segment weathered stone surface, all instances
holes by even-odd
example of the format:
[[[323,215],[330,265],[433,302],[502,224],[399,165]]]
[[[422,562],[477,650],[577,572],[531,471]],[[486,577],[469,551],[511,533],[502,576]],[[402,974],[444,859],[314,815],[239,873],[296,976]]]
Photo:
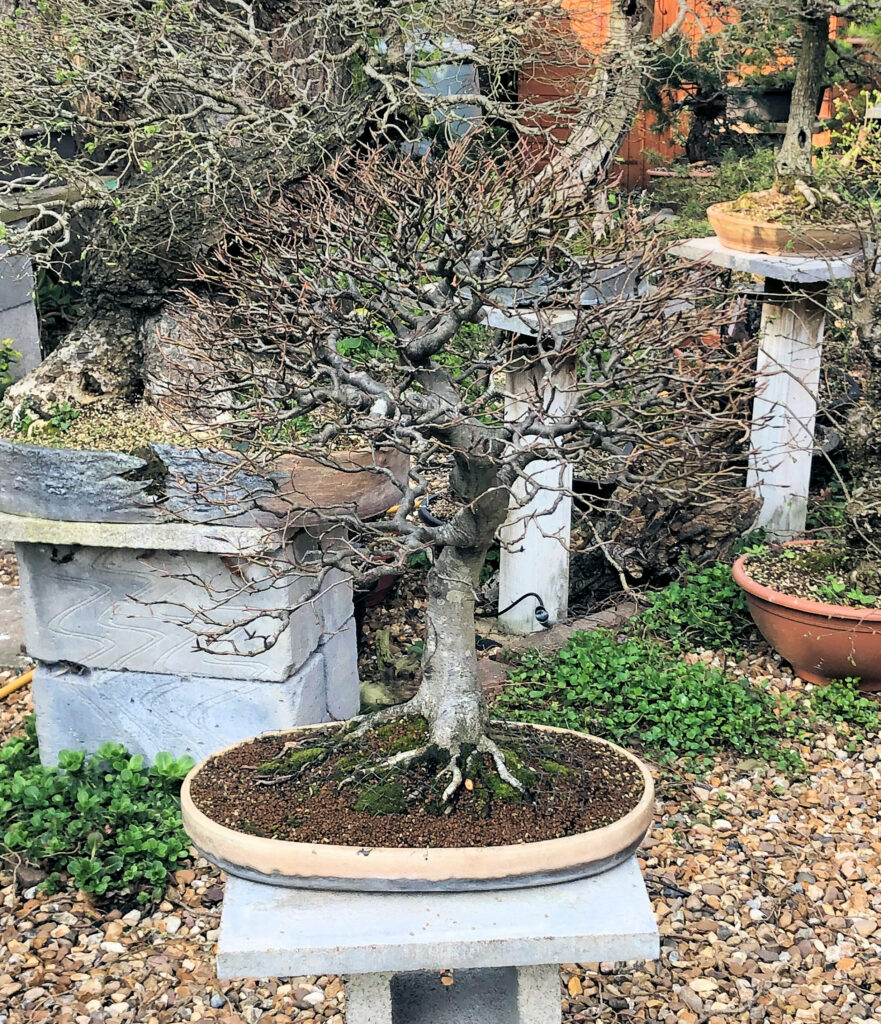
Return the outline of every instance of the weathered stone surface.
[[[134,478],[146,465],[145,460],[121,453],[65,450],[0,440],[0,479],[4,480],[0,500],[0,511],[17,516],[92,522],[142,522],[154,520],[158,517],[150,509],[153,499],[147,493],[147,480]]]
[[[46,764],[55,764],[62,749],[96,750],[104,741],[118,742],[151,761],[160,750],[178,757],[188,753],[197,761],[230,744],[264,732],[328,720],[325,686],[327,669],[324,654],[316,653],[295,673],[282,683],[197,676],[185,677],[147,673],[98,670],[78,673],[59,666],[39,665],[32,683],[41,760]]]
[[[276,458],[269,466],[243,465],[243,457],[217,451],[186,449],[160,444],[146,445],[144,457],[119,453],[60,449],[0,440],[0,478],[7,484],[0,493],[0,513],[75,522],[139,523],[172,521],[242,527],[277,527],[281,525],[313,526],[337,515],[378,516],[399,499],[401,491],[395,482],[406,478],[409,457],[400,451],[335,453],[329,464],[292,455]]]
[[[0,536],[7,541],[95,547],[211,552],[217,554],[256,555],[279,547],[281,533],[261,527],[231,527],[209,523],[195,524],[180,522],[156,523],[139,523],[76,522],[11,515],[0,512]]]
[[[269,566],[206,553],[159,551],[17,543],[26,641],[29,655],[47,662],[67,661],[88,667],[179,675],[208,675],[231,679],[263,679],[282,682],[295,672],[319,646],[321,602],[286,613],[310,594],[314,579],[287,572],[280,575]],[[232,627],[228,636],[213,643],[209,637],[223,624]],[[268,650],[262,650],[277,636]]]
[[[652,959],[658,955],[658,933],[639,868],[634,857],[615,869],[587,879],[542,887],[459,893],[361,893],[287,889],[228,877],[216,967],[220,977],[252,978],[331,973],[362,974],[449,968],[503,967],[536,964]]]
[[[0,668],[22,668],[28,660],[23,651],[24,636],[19,588],[10,586],[0,586]]]
[[[561,1020],[560,976],[557,964],[520,967],[477,968],[443,976],[437,971],[352,975],[345,981],[347,1024],[556,1024]]]
[[[329,718],[333,720],[346,720],[358,714],[360,709],[360,686],[356,630],[354,618],[349,618],[343,625],[325,637],[320,648],[324,656],[327,676],[326,684],[327,710]]]
[[[9,366],[9,375],[13,381],[19,380],[37,366],[41,362],[40,336],[38,320],[34,305],[29,302],[15,307],[0,311],[0,341],[11,338],[13,348],[20,356]]]
[[[0,244],[0,313],[27,304],[32,306],[34,298],[34,278],[30,261],[27,257],[11,254],[8,246]]]

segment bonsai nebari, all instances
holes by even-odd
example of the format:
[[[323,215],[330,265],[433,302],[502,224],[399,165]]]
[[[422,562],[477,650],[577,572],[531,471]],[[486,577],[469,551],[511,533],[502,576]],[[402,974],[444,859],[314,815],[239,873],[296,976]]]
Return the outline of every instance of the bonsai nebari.
[[[580,474],[673,497],[687,491],[695,503],[743,495],[743,428],[748,419],[751,354],[717,332],[730,316],[729,299],[695,269],[676,273],[650,248],[643,265],[652,285],[604,305],[580,306],[580,297],[597,264],[595,253],[573,261],[561,239],[595,214],[588,192],[536,167],[523,153],[489,132],[475,132],[449,150],[434,148],[423,157],[402,155],[392,147],[371,147],[342,155],[330,169],[281,194],[238,229],[192,292],[185,334],[200,361],[181,360],[175,394],[180,404],[236,401],[223,433],[248,474],[283,452],[346,468],[335,447],[405,451],[411,464],[398,507],[387,517],[367,523],[346,509],[312,509],[324,517],[322,565],[276,562],[276,572],[313,572],[319,585],[340,570],[364,581],[386,574],[418,551],[432,551],[421,686],[410,702],[366,718],[346,742],[395,717],[418,715],[427,721],[427,744],[395,753],[390,770],[430,757],[443,765],[445,801],[454,799],[470,757],[485,752],[511,787],[522,788],[487,732],[487,708],[477,675],[474,614],[480,569],[501,525],[533,496],[540,483],[561,497],[567,487],[530,474],[536,460],[573,463]],[[524,340],[484,326],[485,308],[506,308],[512,288],[524,286],[543,282],[548,304],[532,307],[538,337]],[[428,488],[448,491],[454,510],[442,525],[428,526],[414,514]],[[230,630],[218,621],[214,636],[220,642]],[[560,327],[559,309],[569,308],[568,324]]]
[[[158,322],[176,285],[222,240],[224,228],[268,192],[269,184],[291,183],[358,138],[382,131],[397,144],[415,145],[464,104],[490,119],[501,132],[541,135],[533,108],[517,101],[516,72],[538,50],[565,65],[574,46],[585,57],[562,0],[445,1],[442,5],[378,0],[218,0],[195,4],[188,0],[63,0],[59,3],[1,0],[0,49],[16,56],[0,65],[0,146],[5,154],[0,181],[0,197],[28,214],[7,239],[65,274],[71,250],[80,258],[67,276],[80,279],[82,312],[60,345],[27,380],[9,389],[5,405],[13,409],[26,400],[39,412],[56,403],[86,404],[106,396],[132,397],[142,389]],[[564,160],[572,176],[589,181],[606,166],[634,114],[633,85],[638,81],[652,14],[650,3],[613,5],[613,38],[596,59],[596,69],[561,103],[542,104],[542,123],[569,127]],[[432,90],[433,77],[446,66],[465,62],[475,71],[467,91]]]

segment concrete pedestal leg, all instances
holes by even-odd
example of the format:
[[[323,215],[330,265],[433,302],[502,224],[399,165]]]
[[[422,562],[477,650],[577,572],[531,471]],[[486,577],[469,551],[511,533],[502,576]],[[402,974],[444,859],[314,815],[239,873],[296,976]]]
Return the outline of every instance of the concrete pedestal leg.
[[[572,470],[564,461],[543,459],[530,463],[523,476],[513,487],[508,521],[500,532],[499,610],[505,609],[529,591],[540,595],[551,622],[565,617],[568,611],[570,539],[572,511]],[[512,423],[539,408],[544,410],[548,421],[564,416],[571,405],[575,389],[575,367],[568,363],[554,369],[550,377],[542,377],[532,368],[507,374],[506,418]],[[507,633],[527,634],[544,628],[534,615],[538,601],[535,597],[527,597],[499,616],[499,627]],[[524,447],[530,443],[527,435],[520,440]]]
[[[445,985],[438,971],[421,971],[353,975],[346,978],[347,1024],[561,1024],[561,995],[559,969],[556,964],[517,967],[475,968],[453,972],[453,984]]]
[[[757,367],[757,380],[750,445],[751,455],[747,484],[755,490],[762,503],[757,525],[765,528],[771,540],[788,540],[804,531],[814,443],[814,432],[825,317],[825,287],[821,285],[806,290],[787,291],[781,282],[766,281],[767,291],[779,292],[780,298],[764,302]]]

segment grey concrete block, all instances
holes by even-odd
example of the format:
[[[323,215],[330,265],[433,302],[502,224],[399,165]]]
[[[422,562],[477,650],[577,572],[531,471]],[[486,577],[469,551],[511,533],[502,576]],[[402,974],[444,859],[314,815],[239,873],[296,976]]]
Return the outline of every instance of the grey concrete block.
[[[320,647],[325,659],[327,706],[329,717],[334,720],[346,720],[358,714],[360,710],[360,684],[355,620],[351,617],[338,631],[325,637]]]
[[[35,283],[30,258],[19,255],[11,255],[8,246],[0,244],[0,312],[26,304],[33,305]]]
[[[8,586],[0,586],[0,668],[22,669],[28,661],[24,651],[24,635],[19,588]]]
[[[40,333],[37,315],[34,305],[30,302],[0,311],[0,340],[11,339],[13,349],[19,353],[19,357],[9,366],[9,372],[13,380],[18,380],[37,367],[42,359],[40,344]]]
[[[45,662],[66,661],[89,667],[178,675],[203,675],[231,679],[261,679],[282,682],[302,666],[317,648],[321,635],[317,610],[309,603],[288,614],[310,591],[313,579],[288,573],[279,575],[269,566],[207,553],[158,551],[20,543],[15,545],[19,562],[26,642],[29,655]],[[222,625],[231,627],[228,636],[214,642],[211,637]]]
[[[264,732],[327,721],[324,657],[318,652],[298,672],[282,683],[97,670],[80,674],[57,666],[39,665],[32,683],[41,761],[54,765],[62,749],[96,750],[103,741],[115,741],[150,760],[161,750],[177,756],[188,754],[198,760],[230,744]]]
[[[658,954],[658,930],[636,860],[632,859],[606,873],[577,881],[522,889],[449,893],[360,893],[287,889],[228,877],[218,948],[218,976],[225,978],[314,975],[327,973],[364,974],[450,968],[503,967],[562,963],[654,959]]]
[[[445,985],[437,971],[353,975],[346,978],[346,1008],[347,1024],[558,1024],[561,1019],[561,998],[559,968],[554,964],[529,967],[479,968],[454,972],[453,983]]]

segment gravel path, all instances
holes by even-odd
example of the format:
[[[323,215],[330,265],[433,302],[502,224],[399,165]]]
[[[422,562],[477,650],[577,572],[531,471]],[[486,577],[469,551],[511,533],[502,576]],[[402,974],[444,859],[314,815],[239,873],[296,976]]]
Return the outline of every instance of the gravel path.
[[[648,965],[564,964],[564,1021],[637,1022],[676,1024],[838,1024],[878,1024],[881,1013],[881,740],[855,745],[845,736],[829,735],[801,751],[810,768],[806,778],[792,783],[767,766],[722,760],[702,779],[683,773],[677,782],[667,773],[659,786],[658,819],[640,855],[662,935],[662,958]],[[221,983],[214,978],[213,955],[222,900],[222,876],[201,859],[177,873],[165,901],[151,915],[103,913],[86,900],[70,896],[44,897],[8,870],[0,875],[0,1024],[102,1024],[152,1024],[211,1019],[225,1024],[324,1021],[342,1024],[345,1005],[341,980],[329,976]],[[2,703],[0,739],[19,728],[30,703],[27,689]],[[758,663],[756,673],[779,677],[774,662]],[[801,681],[780,678],[780,686],[801,687]]]

